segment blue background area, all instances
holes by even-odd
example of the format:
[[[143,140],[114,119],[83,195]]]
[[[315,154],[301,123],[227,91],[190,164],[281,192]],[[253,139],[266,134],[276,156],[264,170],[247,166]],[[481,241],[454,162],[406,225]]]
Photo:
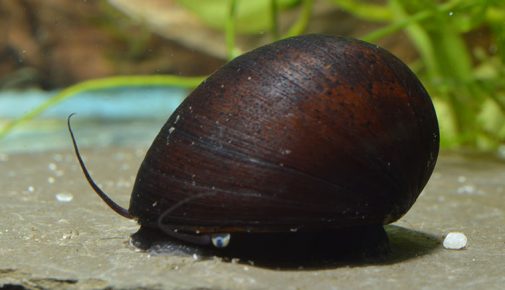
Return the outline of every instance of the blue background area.
[[[80,118],[111,119],[167,119],[170,115],[182,101],[189,92],[183,89],[162,87],[154,87],[144,88],[140,88],[119,88],[88,92],[80,93],[75,95],[44,112],[39,118],[65,118],[71,113],[77,113]],[[0,92],[0,118],[12,119],[20,116],[26,113],[56,94],[58,92],[49,92],[37,90],[31,90],[29,91],[14,91]]]

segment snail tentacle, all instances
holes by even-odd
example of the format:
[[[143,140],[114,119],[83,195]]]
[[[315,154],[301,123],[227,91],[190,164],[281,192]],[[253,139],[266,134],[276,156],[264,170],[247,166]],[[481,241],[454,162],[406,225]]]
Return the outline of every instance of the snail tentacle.
[[[73,113],[68,116],[67,120],[67,124],[71,137],[74,149],[79,162],[81,168],[87,180],[93,189],[102,200],[112,209],[117,213],[122,216],[129,219],[133,219],[134,218],[127,209],[122,207],[111,199],[94,181],[90,175],[84,163],[80,154],[76,140],[73,132],[71,127],[70,120],[75,113]]]

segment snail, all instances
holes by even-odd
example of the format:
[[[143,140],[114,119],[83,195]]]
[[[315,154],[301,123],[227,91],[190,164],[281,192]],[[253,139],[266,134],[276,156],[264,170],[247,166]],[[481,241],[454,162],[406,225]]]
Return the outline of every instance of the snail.
[[[96,193],[117,213],[127,218],[136,219],[142,228],[158,229],[172,238],[196,245],[213,245],[218,248],[226,247],[234,234],[253,233],[323,232],[335,229],[365,226],[382,227],[399,219],[410,209],[426,184],[435,166],[439,149],[439,132],[437,118],[430,96],[411,70],[395,56],[380,47],[352,38],[321,35],[303,35],[278,41],[250,51],[224,65],[196,88],[171,115],[153,142],[140,167],[133,189],[128,210],[113,201],[95,184],[84,164],[68,119],[68,125],[77,157],[86,178]]]

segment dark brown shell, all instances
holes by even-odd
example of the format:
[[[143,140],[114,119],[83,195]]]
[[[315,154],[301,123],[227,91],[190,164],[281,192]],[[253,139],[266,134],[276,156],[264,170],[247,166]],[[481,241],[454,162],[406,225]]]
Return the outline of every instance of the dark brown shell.
[[[307,35],[282,40],[256,49],[239,57],[225,65],[194,90],[169,119],[151,146],[139,170],[128,211],[142,226],[157,227],[157,219],[163,214],[162,223],[178,230],[208,232],[286,232],[292,230],[314,230],[370,224],[386,224],[401,218],[413,204],[430,177],[438,155],[439,133],[436,115],[429,95],[409,68],[389,52],[376,46],[350,38],[315,35]]]

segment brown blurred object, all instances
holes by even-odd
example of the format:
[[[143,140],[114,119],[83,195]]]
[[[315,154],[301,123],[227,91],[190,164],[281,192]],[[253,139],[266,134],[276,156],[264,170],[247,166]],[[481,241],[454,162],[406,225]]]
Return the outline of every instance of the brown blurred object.
[[[26,0],[1,0],[0,5],[0,88],[39,87],[49,89],[66,86],[83,80],[113,75],[166,73],[185,75],[197,75],[208,74],[221,64],[222,60],[199,52],[190,50],[174,42],[151,33],[143,23],[124,16],[104,1]]]
[[[124,0],[108,0],[108,2],[119,10],[133,18],[143,20],[154,31],[160,35],[178,42],[183,45],[213,56],[224,59],[226,58],[226,47],[225,36],[223,32],[210,28],[193,13],[177,3],[175,0],[143,0],[140,6],[138,1]]]

